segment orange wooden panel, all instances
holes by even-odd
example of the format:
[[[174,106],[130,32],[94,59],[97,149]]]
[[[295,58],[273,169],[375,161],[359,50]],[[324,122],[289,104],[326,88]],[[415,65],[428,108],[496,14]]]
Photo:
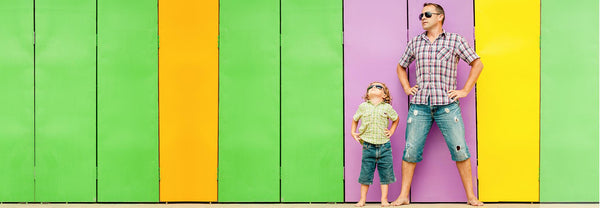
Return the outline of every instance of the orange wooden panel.
[[[160,201],[217,201],[217,196],[218,100],[218,14],[219,0],[198,1],[194,0],[164,0],[159,2],[159,109],[160,141]]]

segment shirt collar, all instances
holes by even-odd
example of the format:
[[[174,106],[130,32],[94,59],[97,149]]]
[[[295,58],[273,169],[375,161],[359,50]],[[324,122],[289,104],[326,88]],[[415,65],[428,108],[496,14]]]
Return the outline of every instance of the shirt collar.
[[[420,36],[424,39],[428,40],[428,38],[426,34],[427,34],[427,31],[423,31],[425,32],[422,32]],[[442,32],[438,37],[438,38],[442,37],[446,37],[447,35],[446,31],[443,29],[442,28]]]
[[[383,101],[376,105],[370,102],[370,100],[367,100],[367,104],[368,103],[374,106],[377,106],[385,103],[385,101]]]

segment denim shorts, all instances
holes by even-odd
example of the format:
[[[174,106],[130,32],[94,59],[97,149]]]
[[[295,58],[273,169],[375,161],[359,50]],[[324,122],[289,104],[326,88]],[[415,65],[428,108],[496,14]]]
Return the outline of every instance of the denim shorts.
[[[373,181],[374,173],[376,166],[378,171],[380,179],[380,184],[384,185],[392,183],[396,181],[393,168],[393,162],[391,146],[389,141],[384,144],[372,144],[367,142],[363,142],[362,153],[362,159],[361,170],[358,182],[364,185],[371,185]]]
[[[426,138],[434,121],[435,121],[444,137],[453,161],[463,161],[471,157],[465,139],[465,131],[460,108],[457,102],[455,102],[447,105],[434,106],[415,104],[410,105],[407,118],[406,135],[406,145],[403,154],[403,160],[409,162],[416,163],[421,161]]]

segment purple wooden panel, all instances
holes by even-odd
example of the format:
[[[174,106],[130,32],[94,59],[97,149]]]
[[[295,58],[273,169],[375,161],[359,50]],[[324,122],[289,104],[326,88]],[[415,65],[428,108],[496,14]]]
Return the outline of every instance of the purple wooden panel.
[[[411,189],[411,202],[466,202],[466,197],[462,183],[455,162],[451,160],[451,156],[440,131],[435,122],[428,136],[426,142],[422,161],[417,165]],[[424,3],[428,2],[440,4],[444,9],[446,16],[443,28],[448,32],[457,33],[461,35],[467,39],[470,45],[474,48],[473,0],[409,0],[408,6],[409,8],[409,40],[423,32],[418,16],[421,12]],[[475,90],[473,89],[467,97],[460,99],[460,105],[465,127],[465,134],[471,157],[474,190],[477,195],[477,179],[476,119]],[[462,60],[458,65],[458,73],[457,88],[462,89],[470,71],[470,66]],[[414,63],[409,66],[409,75],[412,87],[415,83],[415,65]]]
[[[396,73],[396,65],[406,46],[407,41],[406,0],[383,0],[379,1],[359,0],[344,0],[344,64],[345,146],[345,200],[351,202],[358,201],[360,197],[360,185],[358,181],[361,163],[361,146],[350,135],[352,117],[361,102],[369,83],[375,81],[383,82],[389,87],[392,98],[392,105],[399,115],[400,122],[395,133],[391,138],[394,161],[394,168],[397,181],[389,186],[389,199],[393,200],[400,194],[401,165],[406,122],[408,98],[403,92]],[[381,196],[378,173],[375,172],[374,184],[370,187],[367,197],[369,202],[380,201]]]

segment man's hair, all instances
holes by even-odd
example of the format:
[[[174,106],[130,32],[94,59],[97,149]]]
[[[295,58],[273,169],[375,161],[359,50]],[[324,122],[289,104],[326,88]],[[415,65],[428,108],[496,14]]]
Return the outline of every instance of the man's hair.
[[[444,23],[445,19],[445,15],[443,7],[438,4],[432,3],[424,3],[423,7],[430,6],[434,6],[438,14],[439,13],[444,15],[444,18],[442,20],[442,26]]]

